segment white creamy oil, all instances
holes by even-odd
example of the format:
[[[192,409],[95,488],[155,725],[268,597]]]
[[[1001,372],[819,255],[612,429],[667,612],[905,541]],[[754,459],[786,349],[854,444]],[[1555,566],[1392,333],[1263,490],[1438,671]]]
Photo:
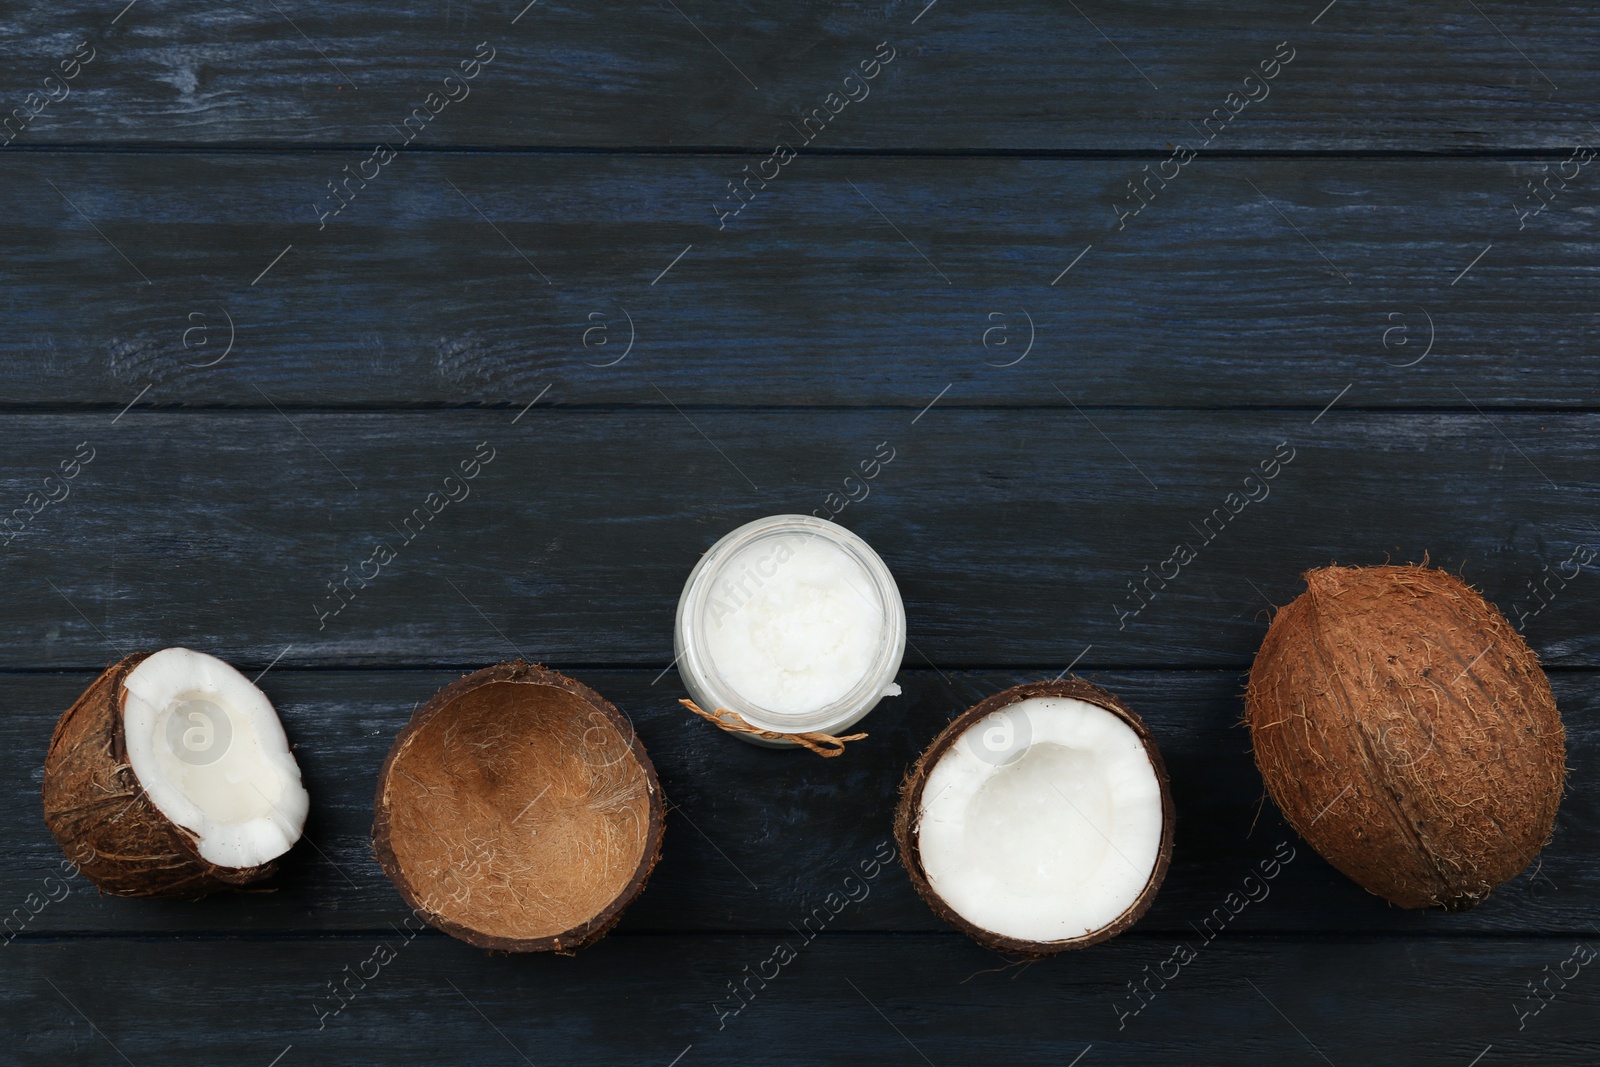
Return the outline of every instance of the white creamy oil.
[[[803,714],[831,706],[858,686],[878,660],[886,622],[883,605],[871,578],[853,556],[825,537],[796,534],[758,539],[739,550],[721,567],[704,606],[706,653],[726,685],[755,706],[780,715]]]
[[[692,706],[746,742],[775,747],[815,744],[814,735],[838,735],[869,713],[883,697],[901,692],[894,682],[907,640],[903,602],[888,567],[868,543],[847,529],[815,515],[781,514],[750,521],[724,535],[703,554],[687,578],[675,620],[675,662]]]

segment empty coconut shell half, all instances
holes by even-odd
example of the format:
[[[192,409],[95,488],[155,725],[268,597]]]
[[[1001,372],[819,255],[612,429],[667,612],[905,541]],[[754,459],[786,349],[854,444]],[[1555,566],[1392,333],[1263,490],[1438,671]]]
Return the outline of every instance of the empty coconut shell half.
[[[993,695],[962,714],[939,734],[908,774],[894,822],[903,862],[917,891],[940,917],[984,946],[1003,952],[1037,958],[1105,941],[1133,924],[1150,906],[1167,871],[1172,849],[1174,816],[1167,774],[1153,737],[1136,714],[1112,693],[1074,676],[1065,680],[1021,685]]]
[[[1250,673],[1245,706],[1255,758],[1269,791],[1291,825],[1331,864],[1366,889],[1404,908],[1469,909],[1529,865],[1550,838],[1564,783],[1565,735],[1550,687],[1533,651],[1503,615],[1463,580],[1427,566],[1328,567],[1306,572],[1307,591],[1275,614]]]
[[[379,862],[408,905],[432,925],[470,944],[493,950],[571,952],[600,938],[642,890],[659,856],[665,811],[655,771],[629,720],[600,695],[572,678],[519,660],[476,671],[447,686],[418,710],[396,739],[381,771],[375,806],[374,841]]]
[[[310,802],[277,714],[265,695],[230,665],[214,657],[179,647],[131,655],[109,666],[58,720],[45,761],[42,789],[46,822],[66,855],[90,881],[109,894],[137,897],[196,897],[257,881],[275,872],[275,861],[300,838]]]

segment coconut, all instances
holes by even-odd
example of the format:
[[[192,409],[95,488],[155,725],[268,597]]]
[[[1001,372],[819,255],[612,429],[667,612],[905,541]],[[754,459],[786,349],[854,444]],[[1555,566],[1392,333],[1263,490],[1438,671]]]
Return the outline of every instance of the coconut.
[[[1404,908],[1468,909],[1527,867],[1551,836],[1564,781],[1564,730],[1547,680],[1532,650],[1498,610],[1457,577],[1427,566],[1329,567],[1305,573],[1307,591],[1275,614],[1250,673],[1245,706],[1255,757],[1268,789],[1291,825],[1331,864],[1366,889]]]
[[[643,888],[659,856],[665,808],[655,771],[629,720],[597,693],[572,678],[519,660],[479,670],[450,684],[414,713],[393,744],[380,774],[375,805],[374,843],[379,862],[408,905],[428,923],[470,944],[494,950],[571,952],[602,937]]]
[[[42,790],[46,823],[69,859],[101,890],[115,895],[141,897],[195,897],[265,879],[301,835],[310,802],[272,704],[248,679],[220,659],[186,649],[133,654],[109,666],[58,720],[45,761]]]
[[[918,893],[942,919],[986,947],[1035,958],[1084,947],[1110,938],[1136,922],[1153,901],[1171,859],[1174,816],[1167,775],[1154,739],[1139,717],[1113,693],[1073,676],[1065,680],[1020,685],[991,696],[960,715],[939,734],[906,776],[895,820],[895,832],[903,862]]]

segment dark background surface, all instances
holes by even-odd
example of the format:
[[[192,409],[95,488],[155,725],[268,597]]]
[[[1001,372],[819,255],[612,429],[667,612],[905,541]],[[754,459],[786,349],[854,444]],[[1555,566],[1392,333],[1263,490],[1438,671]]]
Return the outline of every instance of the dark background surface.
[[[86,40],[95,58],[0,150],[0,491],[9,512],[84,446],[94,460],[0,552],[8,607],[0,627],[0,907],[28,921],[0,950],[0,1061],[28,1064],[1186,1064],[1544,1064],[1600,1061],[1600,976],[1583,969],[1535,1014],[1529,991],[1600,934],[1597,577],[1587,569],[1541,602],[1529,585],[1600,537],[1596,165],[1560,164],[1599,138],[1600,11],[1578,3],[1004,3],[755,4],[211,3],[12,4],[0,17],[0,110],[35,110],[46,78]],[[1543,861],[1468,914],[1403,913],[1343,879],[1286,829],[1251,763],[1239,695],[1268,618],[1312,565],[1420,561],[1426,554],[1499,602],[1548,666],[1568,730],[1570,787]],[[575,958],[492,956],[430,931],[407,941],[403,906],[370,854],[371,791],[384,752],[414,706],[459,673],[520,654],[586,680],[634,718],[671,802],[662,865],[615,933]],[[1147,918],[1107,945],[1018,968],[940,927],[893,864],[739,1012],[730,991],[887,840],[899,777],[944,722],[986,694],[1069,667],[1126,697],[1158,734],[1180,812],[1173,869]],[[261,680],[295,743],[314,809],[273,890],[182,904],[103,899],[83,879],[31,915],[63,861],[40,817],[39,774],[53,721],[110,658],[178,643],[220,655]],[[871,736],[837,761],[752,748],[684,715],[671,662],[673,606],[696,557],[727,529],[764,514],[818,509],[883,441],[896,457],[838,519],[869,539],[897,573],[909,615],[904,691],[865,720]],[[496,458],[368,590],[318,626],[328,589],[485,440]],[[1127,590],[1285,441],[1295,458],[1153,603],[1118,627]],[[713,206],[883,41],[895,58],[723,229]],[[495,58],[335,217],[327,185],[365,160],[484,41]],[[1127,183],[1158,167],[1263,59],[1294,58],[1136,217]],[[1195,930],[1266,858],[1293,848],[1294,860],[1214,941]],[[1129,991],[1182,943],[1198,954],[1142,1011]],[[359,970],[382,942],[397,954],[338,1014],[328,986]]]

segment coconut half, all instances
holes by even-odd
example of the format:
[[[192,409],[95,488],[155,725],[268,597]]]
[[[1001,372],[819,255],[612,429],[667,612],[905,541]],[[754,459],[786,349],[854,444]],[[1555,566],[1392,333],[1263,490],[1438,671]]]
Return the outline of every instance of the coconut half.
[[[46,822],[67,856],[103,892],[140,897],[197,897],[216,890],[254,882],[275,872],[275,861],[300,838],[310,802],[277,714],[265,695],[229,664],[211,656],[180,647],[130,656],[110,666],[58,721],[44,765],[43,794]]]
[[[1174,817],[1167,775],[1154,739],[1136,714],[1112,693],[1076,677],[1065,680],[1021,685],[993,695],[965,712],[942,731],[907,775],[894,826],[904,864],[919,895],[946,921],[988,948],[1026,956],[1050,955],[1104,941],[1132,925],[1151,904],[1170,863]]]
[[[643,888],[659,856],[665,811],[655,771],[629,720],[597,693],[572,678],[518,660],[480,670],[448,685],[416,712],[394,742],[381,773],[375,804],[374,843],[379,862],[408,905],[429,923],[470,944],[494,950],[571,952],[602,937]]]

